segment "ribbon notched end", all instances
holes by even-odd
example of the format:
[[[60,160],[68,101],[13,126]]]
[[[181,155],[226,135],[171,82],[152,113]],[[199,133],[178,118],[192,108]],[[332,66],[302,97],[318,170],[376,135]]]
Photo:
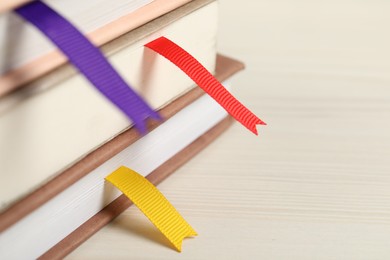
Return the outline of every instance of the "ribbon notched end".
[[[177,251],[180,252],[182,251],[182,243],[185,238],[197,236],[198,235],[195,230],[193,230],[189,225],[189,227],[186,231],[182,233],[177,235],[177,239],[174,240],[176,241],[170,240],[170,241]]]
[[[260,119],[256,117],[253,121],[246,124],[243,124],[245,127],[257,136],[259,135],[258,133],[257,126],[260,125],[268,125],[265,122]]]
[[[133,117],[129,117],[133,122],[134,123],[134,127],[138,130],[141,135],[146,135],[148,131],[147,127],[147,123],[148,119],[153,119],[157,121],[163,121],[163,119],[160,115],[160,114],[155,111],[151,110],[141,114],[135,114],[131,116]]]

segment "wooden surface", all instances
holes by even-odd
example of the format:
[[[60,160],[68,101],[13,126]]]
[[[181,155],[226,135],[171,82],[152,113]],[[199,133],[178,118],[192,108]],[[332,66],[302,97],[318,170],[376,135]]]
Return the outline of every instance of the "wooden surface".
[[[349,0],[307,1],[268,0],[239,2],[232,0],[221,0],[221,8],[219,50],[246,61],[247,69],[234,82],[240,88],[236,95],[269,125],[260,129],[260,137],[255,137],[237,123],[206,150],[161,184],[159,188],[199,233],[198,237],[184,241],[182,254],[174,251],[166,240],[135,207],[130,208],[113,223],[99,232],[67,258],[74,259],[225,259],[390,259],[390,38],[388,33],[390,1]]]

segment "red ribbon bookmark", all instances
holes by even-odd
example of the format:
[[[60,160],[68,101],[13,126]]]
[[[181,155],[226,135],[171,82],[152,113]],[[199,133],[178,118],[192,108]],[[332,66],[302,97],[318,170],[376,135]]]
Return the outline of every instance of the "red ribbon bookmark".
[[[177,66],[184,72],[200,87],[223,107],[227,112],[248,129],[255,134],[258,135],[256,124],[267,125],[242,104],[227,90],[221,84],[213,75],[190,54],[170,40],[164,37],[161,37],[148,43],[145,46],[165,57]]]

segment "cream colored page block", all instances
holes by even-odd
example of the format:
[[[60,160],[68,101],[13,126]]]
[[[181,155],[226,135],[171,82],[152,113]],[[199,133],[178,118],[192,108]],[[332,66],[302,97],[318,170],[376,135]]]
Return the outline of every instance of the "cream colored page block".
[[[0,192],[1,203],[3,207],[15,199],[27,193],[51,176],[129,126],[128,119],[99,93],[82,76],[77,75],[45,91],[26,100],[0,116],[0,177],[2,181]],[[158,37],[163,35],[173,40],[194,55],[210,71],[214,71],[216,50],[215,46],[217,2],[196,11],[149,37],[112,55],[109,60],[124,78],[156,108],[160,107],[179,95],[193,86],[193,82],[182,72],[166,59],[143,48],[144,44]],[[200,21],[207,21],[207,26],[201,26]],[[143,63],[148,60],[147,64]]]
[[[240,2],[232,0],[221,0],[219,51],[244,60],[248,68],[234,82],[236,96],[269,125],[259,128],[259,138],[252,135],[238,123],[198,156],[158,186],[161,191],[199,233],[198,237],[184,241],[182,254],[177,254],[136,208],[131,208],[77,249],[68,259],[127,259],[212,259],[343,260],[390,259],[390,159],[390,80],[389,75],[390,37],[386,30],[390,22],[388,1],[355,1],[349,0],[309,1],[265,0]]]

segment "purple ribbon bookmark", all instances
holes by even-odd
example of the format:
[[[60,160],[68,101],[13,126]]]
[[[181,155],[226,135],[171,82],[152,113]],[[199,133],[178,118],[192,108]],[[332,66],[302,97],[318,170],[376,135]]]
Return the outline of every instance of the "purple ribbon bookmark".
[[[103,55],[100,50],[93,45],[84,35],[69,22],[55,11],[45,4],[40,1],[34,1],[14,10],[15,12],[38,28],[43,33],[56,45],[91,83],[105,96],[125,113],[133,122],[138,130],[142,133],[147,132],[145,121],[148,118],[153,118],[161,121],[161,117],[135,92],[128,85],[115,70]]]

